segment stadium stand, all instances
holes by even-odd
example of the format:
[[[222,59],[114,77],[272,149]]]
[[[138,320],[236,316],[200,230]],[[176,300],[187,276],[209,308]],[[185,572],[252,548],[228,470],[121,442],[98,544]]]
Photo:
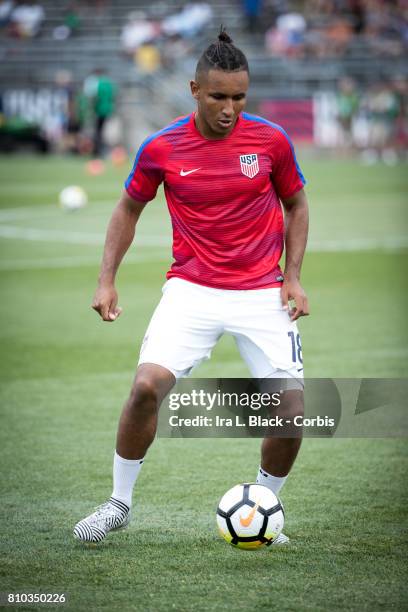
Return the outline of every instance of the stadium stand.
[[[37,33],[31,37],[16,38],[6,18],[0,24],[0,77],[3,88],[33,88],[54,86],[57,72],[62,69],[70,73],[73,82],[79,87],[93,70],[102,66],[119,86],[121,92],[120,107],[124,116],[137,114],[141,123],[148,126],[146,131],[159,127],[175,116],[190,111],[192,105],[187,84],[193,73],[198,52],[213,38],[221,23],[226,25],[230,34],[248,56],[251,68],[251,111],[256,111],[269,98],[300,100],[310,98],[320,91],[335,91],[341,77],[351,77],[362,87],[368,87],[377,81],[394,77],[406,79],[408,75],[408,64],[406,60],[407,23],[402,1],[384,2],[380,0],[313,0],[306,2],[283,0],[264,0],[259,16],[248,21],[248,3],[238,0],[210,1],[188,4],[208,14],[202,25],[190,31],[181,28],[177,36],[177,18],[186,9],[186,3],[174,1],[150,3],[131,0],[91,0],[74,4],[68,0],[57,2],[42,0],[38,5],[42,7],[44,18]],[[133,23],[153,23],[151,39],[147,36],[147,44],[129,53],[122,44],[123,29],[133,18]]]
[[[55,68],[62,67],[71,70],[78,81],[83,79],[98,63],[108,67],[119,83],[124,84],[135,81],[135,70],[133,65],[126,61],[121,49],[120,34],[129,14],[136,9],[154,20],[160,21],[167,15],[181,11],[185,2],[148,3],[123,0],[116,2],[81,2],[77,10],[80,24],[74,35],[62,40],[54,39],[55,29],[64,24],[71,3],[67,0],[56,3],[49,0],[43,0],[40,4],[44,10],[45,18],[37,37],[20,40],[7,35],[7,29],[4,24],[1,29],[0,49],[1,57],[0,76],[3,83],[45,83],[53,81]],[[262,27],[257,33],[244,31],[244,17],[240,1],[218,2],[212,0],[206,4],[211,6],[212,17],[204,30],[192,42],[192,63],[196,55],[195,50],[211,39],[221,22],[226,24],[232,36],[236,38],[252,60],[252,75],[256,82],[270,80],[274,86],[303,82],[305,86],[314,88],[317,81],[332,80],[345,73],[355,77],[369,80],[378,76],[388,76],[390,71],[405,75],[407,70],[404,54],[404,36],[407,28],[386,32],[388,42],[394,41],[394,51],[386,53],[386,46],[379,45],[374,49],[366,33],[353,33],[342,55],[334,55],[327,46],[320,57],[314,57],[310,50],[319,43],[311,42],[316,30],[328,29],[337,15],[318,15],[310,9],[310,5],[318,6],[316,2],[303,3],[309,6],[306,18],[305,50],[301,56],[290,57],[275,52],[273,57],[265,49],[264,34],[279,18],[280,9],[272,10],[273,5],[283,5],[288,14],[295,6],[299,7],[302,3],[296,2],[265,2],[265,16]],[[393,23],[399,17],[396,11]]]

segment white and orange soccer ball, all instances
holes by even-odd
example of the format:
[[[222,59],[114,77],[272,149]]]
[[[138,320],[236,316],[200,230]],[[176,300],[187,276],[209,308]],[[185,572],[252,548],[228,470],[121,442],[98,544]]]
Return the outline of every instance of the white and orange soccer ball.
[[[74,211],[84,207],[87,203],[88,199],[87,195],[85,191],[82,187],[73,185],[66,187],[60,192],[59,199],[59,203],[61,207],[65,210],[70,211]]]
[[[268,546],[272,544],[282,531],[284,523],[284,510],[280,501],[270,489],[263,485],[252,483],[244,483],[235,486],[225,493],[218,505],[216,517],[219,530],[223,538],[233,546],[244,549],[256,549],[263,546]]]

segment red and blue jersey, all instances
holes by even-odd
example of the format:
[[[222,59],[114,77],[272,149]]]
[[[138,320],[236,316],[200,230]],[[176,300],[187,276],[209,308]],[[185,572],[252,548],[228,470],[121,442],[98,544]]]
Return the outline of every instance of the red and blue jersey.
[[[139,149],[133,168],[125,184],[128,194],[137,201],[146,202],[154,199],[159,185],[163,183],[173,229],[173,263],[166,278],[179,277],[192,282],[216,288],[245,290],[281,286],[283,278],[279,263],[284,248],[284,222],[280,200],[288,198],[304,187],[305,181],[298,165],[292,143],[283,128],[262,118],[242,112],[231,133],[226,138],[210,140],[203,137],[196,127],[194,113],[176,120],[168,126],[146,139]]]

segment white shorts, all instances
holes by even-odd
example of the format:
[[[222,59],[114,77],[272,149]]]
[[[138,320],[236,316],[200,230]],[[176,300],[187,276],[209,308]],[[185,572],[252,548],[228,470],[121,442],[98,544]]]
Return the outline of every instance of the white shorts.
[[[280,288],[270,288],[254,290],[223,290],[200,285],[175,277],[167,281],[162,290],[163,296],[153,315],[145,335],[141,348],[139,364],[150,363],[161,365],[173,373],[176,378],[188,376],[192,370],[204,360],[209,359],[213,348],[224,333],[230,334],[235,338],[239,351],[254,378],[303,378],[303,368],[300,339],[296,323],[291,321],[288,312],[283,310],[280,295]]]

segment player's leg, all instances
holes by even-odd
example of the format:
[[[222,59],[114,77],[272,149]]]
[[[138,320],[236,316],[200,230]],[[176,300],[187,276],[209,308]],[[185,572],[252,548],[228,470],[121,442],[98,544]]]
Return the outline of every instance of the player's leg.
[[[277,495],[278,495],[292,467],[300,448],[302,439],[301,434],[301,429],[298,427],[293,427],[293,432],[290,431],[290,425],[285,428],[285,437],[279,437],[279,433],[275,430],[266,435],[262,443],[261,450],[261,463],[257,479],[258,482],[267,486]],[[280,396],[280,404],[274,414],[292,422],[296,416],[302,416],[304,412],[304,405],[303,390],[297,389],[290,389],[283,392]]]
[[[221,329],[216,316],[216,310],[210,308],[213,315],[208,316],[208,302],[212,296],[203,295],[207,288],[176,279],[171,280],[166,285],[163,291],[163,296],[152,318],[142,344],[138,370],[128,399],[123,409],[118,428],[116,452],[114,456],[113,475],[114,486],[111,498],[94,513],[82,520],[75,526],[74,535],[79,539],[86,542],[100,542],[109,531],[126,526],[129,522],[133,488],[139,475],[146,452],[153,440],[156,432],[158,413],[161,402],[173,386],[177,378],[185,376],[204,359],[209,357],[212,349],[221,334]]]
[[[220,332],[217,320],[207,314],[207,302],[203,295],[207,289],[178,279],[174,279],[165,285],[162,299],[153,316],[145,335],[142,345],[137,373],[128,399],[124,407],[119,423],[114,464],[114,487],[112,495],[130,506],[133,486],[139,473],[145,455],[156,434],[159,407],[162,401],[171,389],[178,378],[186,376],[196,365],[209,356]]]
[[[293,425],[295,416],[303,416],[304,406],[303,380],[295,367],[289,365],[287,370],[274,367],[268,355],[249,337],[242,335],[235,335],[236,341],[241,354],[248,365],[253,377],[259,379],[262,392],[280,392],[280,405],[272,408],[270,416],[282,417],[285,426],[270,427],[261,445],[261,462],[256,481],[265,485],[278,495],[285,482],[298,454],[302,439],[302,429]],[[287,419],[291,423],[286,425]]]
[[[145,454],[155,436],[157,425],[158,412],[161,402],[176,382],[174,374],[165,368],[155,364],[144,364],[139,366],[129,397],[124,406],[119,423],[116,450],[113,463],[113,490],[110,499],[74,527],[74,536],[81,541],[97,543],[103,539],[109,531],[125,528],[129,524],[133,490],[143,464]]]
[[[94,141],[93,146],[93,152],[94,156],[100,156],[102,152],[102,137],[103,129],[105,122],[106,118],[98,116],[95,121]]]
[[[130,509],[132,504],[132,494],[143,463],[145,455],[156,434],[159,409],[162,401],[177,381],[175,375],[167,369],[159,365],[151,363],[146,363],[139,366],[128,399],[125,404],[119,421],[113,467],[113,489],[111,499],[120,501]]]
[[[167,369],[154,363],[143,363],[138,367],[129,397],[124,406],[119,422],[116,446],[116,451],[119,456],[128,460],[135,460],[144,458],[148,448],[153,441],[156,433],[159,406],[176,382],[175,375]]]
[[[280,492],[288,477],[290,471],[297,456],[302,442],[301,429],[295,427],[296,431],[292,432],[294,437],[277,437],[275,431],[272,436],[267,434],[263,440],[261,448],[261,462],[257,475],[256,482],[265,486],[272,490],[278,498],[280,496]],[[281,401],[277,411],[277,414],[293,422],[294,417],[303,415],[304,411],[304,396],[303,389],[290,389],[285,391],[281,395]],[[283,533],[281,533],[273,544],[277,545],[288,544],[289,540],[288,536]],[[284,432],[290,436],[290,431]],[[281,376],[283,372],[278,372]],[[282,378],[279,382],[283,382]]]
[[[277,390],[284,389],[280,396],[280,405],[274,410],[274,415],[285,417],[292,422],[295,416],[302,415],[304,410],[303,393],[303,368],[300,339],[296,323],[291,322],[287,312],[283,310],[280,298],[280,291],[275,289],[247,292],[234,312],[230,324],[226,330],[233,334],[241,354],[253,377],[264,380],[276,379]],[[266,486],[278,495],[287,478],[301,446],[301,428],[284,429],[284,437],[279,437],[279,429],[275,428],[263,440],[261,450],[261,462],[257,477],[257,482]],[[278,543],[284,543],[289,540],[283,534]]]

